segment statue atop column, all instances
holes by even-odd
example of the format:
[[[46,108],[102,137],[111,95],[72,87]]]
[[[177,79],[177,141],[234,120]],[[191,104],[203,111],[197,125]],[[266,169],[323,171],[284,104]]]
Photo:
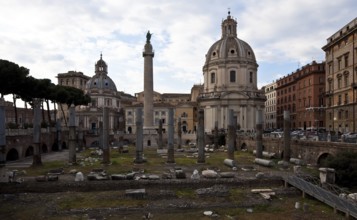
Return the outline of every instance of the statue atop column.
[[[150,40],[152,35],[149,30],[146,35],[146,43],[150,43]]]

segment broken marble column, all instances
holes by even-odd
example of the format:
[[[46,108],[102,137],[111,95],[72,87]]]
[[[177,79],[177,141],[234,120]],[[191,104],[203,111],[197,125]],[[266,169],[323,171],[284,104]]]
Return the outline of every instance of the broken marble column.
[[[6,142],[5,123],[5,102],[3,98],[0,98],[0,182],[8,182],[9,180],[8,175],[7,177],[6,162]]]
[[[33,160],[32,166],[35,166],[42,165],[41,154],[40,145],[41,125],[41,100],[37,98],[34,98],[33,101],[34,118],[33,125],[33,145],[34,149]]]
[[[119,152],[122,152],[124,144],[124,140],[125,126],[125,113],[123,108],[120,108],[118,116],[119,116],[118,121],[118,129],[119,141],[118,146]]]
[[[76,164],[76,149],[77,145],[76,140],[76,134],[75,117],[76,117],[75,112],[75,108],[74,104],[72,104],[69,109],[69,136],[68,140],[69,144],[68,143],[69,149],[69,163],[72,164]]]
[[[173,108],[169,108],[168,113],[168,148],[167,163],[175,163],[174,154],[174,121],[173,112]]]
[[[61,122],[59,121],[57,121],[56,124],[57,140],[58,150],[61,151],[62,151],[62,135]]]
[[[263,111],[260,109],[256,111],[256,136],[256,157],[258,158],[262,158],[262,145],[263,127]]]
[[[109,164],[110,162],[110,155],[109,138],[109,109],[106,107],[104,107],[103,110],[103,127],[102,134],[103,154],[103,164]]]
[[[218,121],[215,121],[214,134],[214,149],[218,149],[219,136],[217,135],[219,135],[218,130]]]
[[[83,151],[84,147],[85,149],[84,138],[83,124],[82,120],[79,124],[78,129],[78,150],[79,152]]]
[[[331,168],[327,168],[321,167],[320,169],[319,167],[320,175],[319,173],[320,179],[321,184],[327,184],[325,183],[331,184],[335,184],[335,169]]]
[[[177,128],[178,136],[178,147],[176,148],[181,149],[182,143],[182,137],[181,122],[181,117],[179,117],[178,120]]]
[[[234,153],[235,131],[236,133],[234,126],[234,114],[233,109],[230,109],[228,113],[229,114],[228,117],[228,144],[227,157],[232,160],[234,160]]]
[[[198,112],[198,121],[197,140],[198,154],[197,163],[205,163],[205,149],[204,132],[204,110],[202,109],[201,108]]]
[[[162,120],[161,118],[159,121],[158,136],[158,149],[161,150],[163,149],[163,130],[162,125],[163,127]]]
[[[283,117],[284,119],[284,152],[283,157],[284,155],[283,161],[288,162],[289,162],[290,158],[290,143],[291,139],[290,134],[290,125],[291,127],[290,118],[290,112],[288,111],[284,111]]]
[[[134,163],[141,163],[145,162],[143,158],[143,123],[142,114],[142,110],[141,108],[137,108],[136,111],[136,157],[134,161]]]

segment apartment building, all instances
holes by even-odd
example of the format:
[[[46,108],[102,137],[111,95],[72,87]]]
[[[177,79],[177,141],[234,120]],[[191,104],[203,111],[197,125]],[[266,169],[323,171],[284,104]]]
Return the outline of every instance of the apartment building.
[[[356,116],[357,106],[357,18],[354,19],[327,39],[327,44],[321,48],[325,51],[326,63],[326,74],[325,78],[326,84],[325,91],[326,89],[325,97],[327,106],[326,107],[326,123],[328,130],[337,132],[357,132],[356,126],[357,120]]]

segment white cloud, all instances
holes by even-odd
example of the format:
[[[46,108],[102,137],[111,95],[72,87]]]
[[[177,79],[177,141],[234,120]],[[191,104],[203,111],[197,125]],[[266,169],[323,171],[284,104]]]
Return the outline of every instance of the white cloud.
[[[221,35],[221,22],[227,15],[227,8],[231,7],[231,15],[238,19],[238,37],[250,44],[255,52],[260,69],[269,73],[259,72],[259,86],[272,81],[277,74],[284,75],[296,70],[296,63],[303,65],[314,59],[318,60],[325,58],[321,47],[326,43],[326,39],[354,18],[357,5],[353,0],[330,1],[320,0],[252,0],[243,2],[214,0],[209,2],[203,0],[191,1],[186,0],[174,1],[157,0],[149,1],[81,0],[73,1],[67,0],[39,1],[13,0],[15,1],[0,1],[0,13],[4,19],[0,19],[0,59],[7,59],[30,69],[32,75],[38,78],[49,78],[56,83],[55,75],[72,70],[81,71],[90,76],[94,75],[94,65],[102,51],[109,68],[109,75],[117,85],[118,89],[132,94],[143,90],[143,61],[142,52],[145,41],[145,35],[148,29],[153,33],[152,42],[155,52],[154,64],[155,90],[159,92],[189,92],[193,84],[202,82],[202,67],[205,61],[205,55],[209,48]],[[275,70],[273,66],[281,66]]]

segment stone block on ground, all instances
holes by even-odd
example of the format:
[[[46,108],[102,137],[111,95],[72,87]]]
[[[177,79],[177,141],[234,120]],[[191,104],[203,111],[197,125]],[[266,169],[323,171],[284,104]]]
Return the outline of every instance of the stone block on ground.
[[[150,180],[158,180],[161,178],[157,175],[153,174],[151,175],[149,175],[148,178]]]
[[[240,169],[247,172],[248,171],[253,171],[256,169],[252,166],[245,166]]]
[[[127,189],[129,190],[125,190],[125,196],[136,199],[141,199],[146,198],[147,194],[145,189]]]
[[[64,173],[64,169],[63,168],[59,168],[57,169],[53,169],[48,171],[48,175],[60,175]]]
[[[82,172],[77,172],[75,176],[75,182],[84,181],[84,176]]]
[[[126,175],[126,179],[129,180],[133,180],[136,174],[136,172],[131,172],[127,174]]]
[[[111,177],[104,172],[99,173],[95,172],[92,172],[87,175],[87,180],[109,180],[110,178]]]
[[[186,179],[186,175],[184,171],[180,168],[176,168],[178,169],[175,169],[175,175],[177,179]]]
[[[75,169],[73,169],[69,171],[69,174],[76,174],[78,171]]]
[[[44,175],[39,175],[41,176],[36,176],[35,178],[36,182],[46,182],[47,181],[47,177]]]
[[[255,175],[257,179],[261,179],[265,177],[265,174],[263,172],[259,172]]]
[[[161,176],[162,179],[172,179],[173,178],[171,173],[164,172]]]
[[[235,177],[235,173],[233,172],[221,172],[220,175],[221,178],[234,178]]]
[[[213,170],[204,170],[203,169],[202,174],[203,177],[211,179],[218,178],[219,176],[217,172]]]
[[[191,179],[196,180],[200,179],[199,171],[196,169],[192,172],[194,173],[191,175]]]
[[[112,180],[126,180],[126,175],[124,174],[112,174],[111,177]]]
[[[237,162],[235,160],[229,159],[225,159],[224,162],[225,165],[229,167],[237,167]]]
[[[58,175],[48,175],[47,177],[47,181],[58,181],[59,179]]]

